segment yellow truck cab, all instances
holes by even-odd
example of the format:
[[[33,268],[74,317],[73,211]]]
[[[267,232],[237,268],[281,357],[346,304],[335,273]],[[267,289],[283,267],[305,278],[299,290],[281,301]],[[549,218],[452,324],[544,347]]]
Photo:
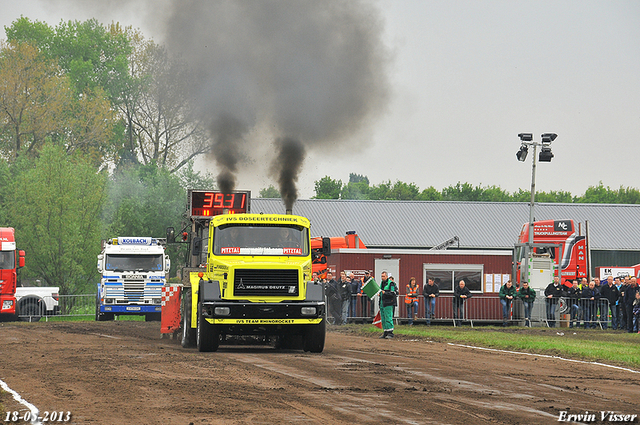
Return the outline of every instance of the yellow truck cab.
[[[307,218],[289,214],[245,214],[217,214],[208,222],[207,254],[205,268],[189,271],[190,286],[183,289],[182,346],[197,345],[199,351],[215,351],[228,335],[252,335],[276,338],[278,345],[283,348],[300,348],[312,352],[322,352],[324,347],[326,322],[326,308],[323,283],[312,282],[312,254],[310,246],[310,224]]]

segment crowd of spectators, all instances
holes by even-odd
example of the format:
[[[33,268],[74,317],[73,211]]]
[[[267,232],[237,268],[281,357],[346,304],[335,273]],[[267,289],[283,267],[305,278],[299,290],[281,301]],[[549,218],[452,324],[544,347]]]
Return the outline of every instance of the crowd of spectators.
[[[571,287],[560,283],[558,276],[544,289],[544,300],[547,324],[551,327],[558,327],[558,309],[562,298],[568,303],[569,328],[583,327],[587,329],[601,328],[640,333],[640,290],[636,277],[610,277],[606,280],[594,279],[573,280]],[[351,273],[347,274],[343,271],[337,281],[329,271],[324,281],[328,304],[328,311],[332,323],[338,325],[346,324],[349,317],[369,317],[374,311],[372,303],[362,289],[373,278],[368,270],[362,280]],[[440,293],[437,283],[430,277],[423,286],[422,291],[413,276],[406,286],[406,294],[404,298],[408,325],[413,325],[419,317],[418,307],[420,293],[424,297],[425,311],[424,317],[428,326],[434,318],[436,301]],[[502,309],[503,326],[507,326],[516,303],[523,303],[525,326],[531,326],[531,315],[536,298],[536,291],[524,283],[518,287],[509,280],[500,288],[499,297]],[[454,287],[453,300],[454,321],[458,324],[464,319],[464,302],[473,296],[466,286],[463,279]],[[398,288],[393,277],[389,273],[388,278]],[[314,273],[314,280],[318,279],[318,275]]]

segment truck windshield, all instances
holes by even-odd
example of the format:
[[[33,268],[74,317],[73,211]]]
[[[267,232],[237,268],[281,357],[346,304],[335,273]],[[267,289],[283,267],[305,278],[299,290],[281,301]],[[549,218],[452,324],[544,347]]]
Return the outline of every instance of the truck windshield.
[[[110,271],[163,271],[163,259],[161,254],[155,255],[143,255],[121,254],[107,254],[105,260],[105,270]]]
[[[0,269],[6,270],[15,268],[15,252],[13,251],[0,251]]]
[[[305,256],[309,255],[309,242],[308,229],[302,226],[266,225],[234,225],[218,226],[214,231],[214,241],[213,254],[218,255],[268,255]]]

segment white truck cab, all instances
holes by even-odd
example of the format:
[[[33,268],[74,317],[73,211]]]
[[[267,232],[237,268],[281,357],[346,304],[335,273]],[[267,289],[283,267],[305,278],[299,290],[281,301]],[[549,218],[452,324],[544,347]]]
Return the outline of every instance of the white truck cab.
[[[144,315],[147,321],[160,320],[162,288],[165,284],[170,268],[170,257],[165,253],[166,239],[146,237],[118,237],[106,241],[102,251],[98,256],[97,268],[101,275],[101,279],[98,288],[96,303],[96,321],[113,320],[115,315]]]

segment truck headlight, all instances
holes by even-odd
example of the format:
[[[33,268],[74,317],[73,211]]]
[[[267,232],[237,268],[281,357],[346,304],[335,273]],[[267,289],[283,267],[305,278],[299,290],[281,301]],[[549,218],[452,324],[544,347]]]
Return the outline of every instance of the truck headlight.
[[[4,300],[2,306],[2,310],[10,309],[13,305],[13,301],[11,300]]]
[[[229,316],[230,314],[230,308],[228,307],[215,307],[214,310],[214,315],[219,316]]]
[[[316,315],[317,314],[317,310],[316,307],[302,307],[301,310],[301,315],[306,316]]]

